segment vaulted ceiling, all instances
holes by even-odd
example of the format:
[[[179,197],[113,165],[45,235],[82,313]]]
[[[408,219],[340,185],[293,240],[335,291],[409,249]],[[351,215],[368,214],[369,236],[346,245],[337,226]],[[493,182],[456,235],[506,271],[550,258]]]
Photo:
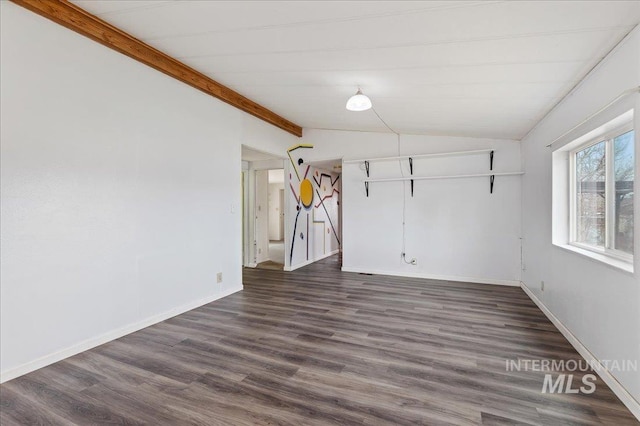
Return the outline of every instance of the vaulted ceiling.
[[[286,2],[266,1],[135,1],[73,1],[79,6],[151,45],[304,127],[369,131],[388,131],[372,111],[357,113],[345,110],[346,99],[359,87],[372,99],[375,109],[392,128],[403,133],[459,135],[513,139],[520,139],[640,21],[640,1],[514,1],[510,2],[446,1],[419,2],[415,1]]]

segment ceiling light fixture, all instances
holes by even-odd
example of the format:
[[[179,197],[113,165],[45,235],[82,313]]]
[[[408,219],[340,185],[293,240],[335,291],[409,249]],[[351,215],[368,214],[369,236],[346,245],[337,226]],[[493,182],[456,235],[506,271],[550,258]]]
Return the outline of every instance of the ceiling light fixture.
[[[371,100],[358,89],[356,94],[349,98],[346,105],[346,109],[350,111],[357,111],[355,112],[365,111],[372,108]]]

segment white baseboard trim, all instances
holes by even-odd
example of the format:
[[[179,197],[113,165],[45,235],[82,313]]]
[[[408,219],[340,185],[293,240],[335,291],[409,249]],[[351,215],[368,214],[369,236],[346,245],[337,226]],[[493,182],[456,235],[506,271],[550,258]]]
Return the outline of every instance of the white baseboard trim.
[[[67,358],[137,331],[217,300],[242,290],[242,286],[231,289],[219,294],[194,301],[153,316],[140,321],[83,341],[66,348],[39,358],[16,367],[0,372],[0,383],[2,383],[47,366]]]
[[[522,289],[556,327],[576,350],[587,362],[600,364],[601,367],[596,372],[605,383],[610,387],[613,392],[631,412],[640,421],[640,404],[611,373],[611,372],[604,368],[600,362],[580,341],[546,306],[522,281],[521,286]]]
[[[334,251],[324,254],[319,257],[315,259],[309,260],[299,264],[292,266],[286,266],[284,267],[284,271],[286,271],[290,272],[313,263],[331,256],[338,253],[339,249],[334,250]]]
[[[462,282],[486,284],[510,286],[520,286],[520,281],[516,280],[505,280],[481,278],[476,278],[453,276],[447,276],[431,274],[420,273],[398,272],[392,271],[374,270],[366,268],[360,268],[346,267],[342,266],[342,271],[368,274],[383,275],[417,278],[436,280]]]

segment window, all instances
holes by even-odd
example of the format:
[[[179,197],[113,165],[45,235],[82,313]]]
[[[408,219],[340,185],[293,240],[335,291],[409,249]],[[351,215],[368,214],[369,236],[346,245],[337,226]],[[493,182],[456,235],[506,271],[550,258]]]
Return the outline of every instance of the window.
[[[634,209],[634,182],[635,172],[634,143],[634,132],[630,123],[594,140],[582,145],[570,153],[571,169],[571,244],[594,251],[604,253],[631,262],[634,251]]]

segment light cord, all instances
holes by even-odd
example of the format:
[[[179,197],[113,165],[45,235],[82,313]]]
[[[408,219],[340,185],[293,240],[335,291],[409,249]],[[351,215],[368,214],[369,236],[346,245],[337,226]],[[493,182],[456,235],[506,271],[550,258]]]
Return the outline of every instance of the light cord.
[[[402,214],[402,244],[401,259],[407,264],[412,264],[411,262],[406,260],[406,180],[403,180],[403,200],[402,207],[403,205]],[[373,107],[371,108],[380,121],[383,123],[386,128],[397,136],[397,145],[398,157],[402,156],[401,155],[401,146],[400,133],[396,131],[387,124],[377,112]],[[398,163],[400,170],[401,175],[404,179],[405,176],[404,171],[402,166],[402,162],[400,158],[398,158]]]

